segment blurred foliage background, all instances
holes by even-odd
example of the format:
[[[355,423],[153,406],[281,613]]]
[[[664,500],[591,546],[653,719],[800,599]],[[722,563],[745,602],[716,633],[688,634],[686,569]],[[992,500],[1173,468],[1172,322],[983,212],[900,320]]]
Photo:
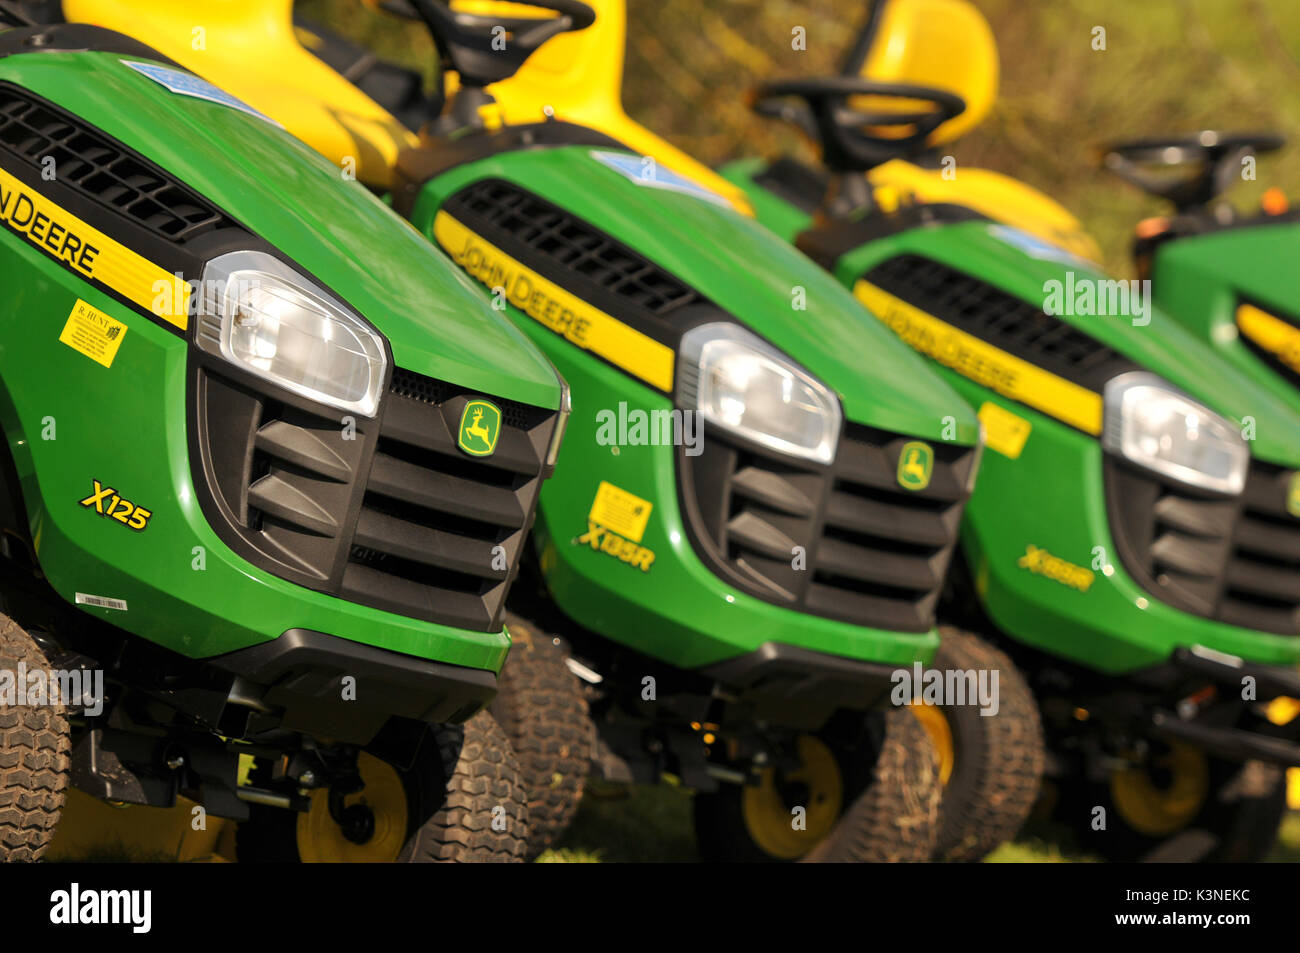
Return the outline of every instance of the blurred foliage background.
[[[1281,0],[973,0],[991,22],[1001,55],[1000,101],[981,127],[948,148],[959,164],[989,168],[1023,179],[1057,199],[1078,215],[1102,245],[1110,270],[1128,275],[1131,227],[1142,217],[1163,211],[1160,205],[1097,167],[1099,145],[1119,139],[1211,129],[1280,132],[1297,147],[1259,161],[1257,182],[1243,182],[1227,196],[1240,207],[1256,205],[1263,190],[1274,184],[1300,202],[1300,2]],[[866,0],[628,0],[629,35],[623,97],[631,116],[710,165],[752,153],[798,152],[811,160],[815,155],[792,129],[755,117],[747,107],[747,92],[757,80],[779,76],[809,76],[836,72],[867,12]],[[430,70],[433,47],[421,27],[372,14],[356,0],[300,0],[299,12],[360,40],[387,57]],[[806,51],[792,50],[791,37],[794,26],[806,28]],[[1106,50],[1094,51],[1091,32],[1097,25],[1106,29]]]

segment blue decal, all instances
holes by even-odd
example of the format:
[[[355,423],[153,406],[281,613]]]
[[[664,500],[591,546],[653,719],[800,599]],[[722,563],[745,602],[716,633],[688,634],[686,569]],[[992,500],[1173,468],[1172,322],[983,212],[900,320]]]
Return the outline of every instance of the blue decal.
[[[120,60],[123,64],[160,84],[173,93],[211,102],[238,110],[282,128],[281,124],[251,107],[237,98],[193,74],[154,63],[126,60]]]
[[[992,236],[1032,257],[1042,260],[1048,260],[1096,271],[1096,265],[1054,244],[1020,229],[1004,225],[990,225],[987,230]]]
[[[591,157],[620,173],[635,184],[645,187],[654,188],[686,194],[725,208],[732,208],[731,204],[726,198],[663,166],[651,158],[617,152],[591,151]]]

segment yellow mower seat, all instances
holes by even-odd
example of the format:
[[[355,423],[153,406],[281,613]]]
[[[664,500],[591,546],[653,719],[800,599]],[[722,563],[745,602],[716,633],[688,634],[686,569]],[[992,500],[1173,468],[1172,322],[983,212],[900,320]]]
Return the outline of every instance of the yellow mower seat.
[[[919,85],[961,95],[967,106],[962,113],[937,128],[926,141],[928,148],[948,143],[969,131],[988,115],[996,99],[999,71],[998,51],[989,23],[969,0],[876,0],[866,27],[848,56],[844,72],[875,82]],[[944,178],[942,170],[924,169],[902,160],[894,160],[869,171],[868,178],[873,187],[884,187],[927,203],[951,203],[961,205],[1023,230],[1092,261],[1100,261],[1100,249],[1077,218],[1047,195],[1017,180],[992,171],[957,166],[951,178]],[[871,102],[854,104],[857,109],[915,111],[921,103],[880,97],[857,97]]]
[[[557,35],[537,50],[514,76],[487,89],[498,102],[504,121],[513,125],[542,121],[545,107],[552,107],[556,118],[595,129],[695,183],[726,198],[737,210],[753,214],[742,190],[630,118],[623,109],[621,91],[626,41],[626,0],[584,0],[597,11],[596,22],[584,30]],[[453,7],[469,12],[526,15],[529,9],[503,0],[458,0]]]
[[[380,187],[389,185],[398,150],[416,144],[416,138],[391,114],[303,47],[292,24],[292,0],[205,0],[201,7],[172,0],[63,0],[64,16],[70,21],[101,26],[134,37],[269,116],[342,168],[353,167],[358,180]]]
[[[938,89],[961,96],[965,103],[965,111],[937,128],[926,141],[931,146],[955,140],[983,120],[995,103],[999,74],[999,61],[995,40],[986,18],[967,0],[876,0],[866,27],[850,52],[844,72],[875,82],[891,84],[907,84]],[[913,112],[924,105],[919,102],[875,97],[854,97],[849,107],[873,111]]]

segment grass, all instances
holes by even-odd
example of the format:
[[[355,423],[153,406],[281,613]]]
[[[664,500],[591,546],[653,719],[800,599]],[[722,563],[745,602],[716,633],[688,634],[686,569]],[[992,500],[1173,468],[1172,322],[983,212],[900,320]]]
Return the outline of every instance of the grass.
[[[539,863],[696,862],[700,860],[692,832],[690,793],[674,786],[663,784],[656,786],[632,786],[625,788],[594,789],[585,797],[573,824],[557,846],[540,856]],[[1022,838],[999,847],[985,859],[985,863],[1094,863],[1100,860],[1073,845],[1069,836],[1056,828],[1030,825]],[[1300,862],[1300,812],[1288,813],[1268,862]]]

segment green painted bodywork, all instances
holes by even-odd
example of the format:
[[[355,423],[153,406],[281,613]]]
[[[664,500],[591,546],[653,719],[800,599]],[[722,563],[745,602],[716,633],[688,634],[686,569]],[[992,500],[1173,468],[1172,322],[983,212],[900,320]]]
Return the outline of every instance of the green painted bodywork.
[[[599,445],[596,412],[612,408],[671,409],[671,398],[581,350],[510,305],[506,311],[551,358],[572,388],[573,412],[556,473],[543,489],[535,535],[548,588],[557,605],[578,623],[622,644],[679,667],[694,669],[776,642],[860,660],[900,665],[930,658],[938,642],[934,632],[911,634],[865,628],[780,607],[741,593],[710,571],[692,550],[679,507],[674,447]],[[808,369],[839,394],[847,419],[931,440],[942,440],[946,416],[954,443],[971,446],[978,438],[978,424],[968,404],[888,331],[872,320],[832,278],[749,218],[691,196],[638,185],[589,156],[589,148],[567,147],[502,154],[456,168],[427,183],[412,213],[412,223],[432,238],[435,214],[448,197],[476,179],[501,178],[535,192],[617,238],[704,295]],[[603,479],[652,502],[653,510],[641,544],[656,553],[651,571],[645,573],[581,542],[598,485]],[[793,309],[794,289],[803,289],[807,310]]]
[[[427,659],[498,671],[510,644],[506,633],[480,633],[432,624],[360,606],[297,586],[256,569],[229,549],[210,528],[196,501],[186,446],[186,341],[51,262],[7,229],[0,228],[0,426],[15,462],[42,570],[64,600],[83,593],[126,600],[127,612],[82,606],[85,611],[189,657],[208,657],[273,639],[289,629],[304,628]],[[16,83],[82,116],[168,170],[270,242],[375,325],[389,340],[398,366],[484,392],[553,409],[559,406],[560,387],[552,367],[521,333],[487,306],[483,293],[387,208],[310,149],[271,124],[224,106],[174,94],[103,53],[41,53],[0,59],[0,80]],[[57,340],[78,297],[128,325],[112,367],[105,368]],[[145,530],[138,533],[77,504],[91,493],[93,478],[114,487],[123,497],[154,511]],[[202,547],[205,567],[198,570],[197,547]]]
[[[1300,661],[1300,639],[1227,625],[1175,609],[1143,590],[1116,558],[1107,517],[1100,441],[934,363],[934,367],[976,408],[992,402],[1030,422],[1032,429],[1020,457],[1014,460],[990,449],[986,452],[975,491],[964,518],[961,543],[985,611],[1002,632],[1021,642],[1104,673],[1128,672],[1165,662],[1176,647],[1202,645],[1262,663],[1290,664]],[[1062,315],[1066,320],[1236,423],[1253,416],[1256,425],[1251,450],[1257,458],[1291,468],[1300,467],[1300,418],[1293,403],[1271,386],[1219,356],[1156,306],[1147,325],[1135,327],[1130,318]],[[994,236],[985,222],[919,227],[862,245],[839,258],[833,271],[849,287],[878,262],[902,253],[924,255],[979,278],[1025,301],[1044,302],[1048,280],[1064,281],[1067,270],[1083,277],[1090,269],[1084,262],[1034,257]],[[1085,593],[1024,569],[1019,562],[1031,545],[1078,566],[1098,570]],[[761,215],[770,214],[773,202],[785,206],[775,223],[788,231],[799,211],[757,185],[750,178],[760,166],[748,162],[723,168],[723,176],[743,187]]]
[[[1223,357],[1300,412],[1300,390],[1259,358],[1239,337],[1235,320],[1236,306],[1243,300],[1292,322],[1300,321],[1300,282],[1296,281],[1300,262],[1300,223],[1277,223],[1230,229],[1201,236],[1183,238],[1160,245],[1155,257],[1151,284],[1157,306],[1186,326],[1191,333],[1210,344]]]

